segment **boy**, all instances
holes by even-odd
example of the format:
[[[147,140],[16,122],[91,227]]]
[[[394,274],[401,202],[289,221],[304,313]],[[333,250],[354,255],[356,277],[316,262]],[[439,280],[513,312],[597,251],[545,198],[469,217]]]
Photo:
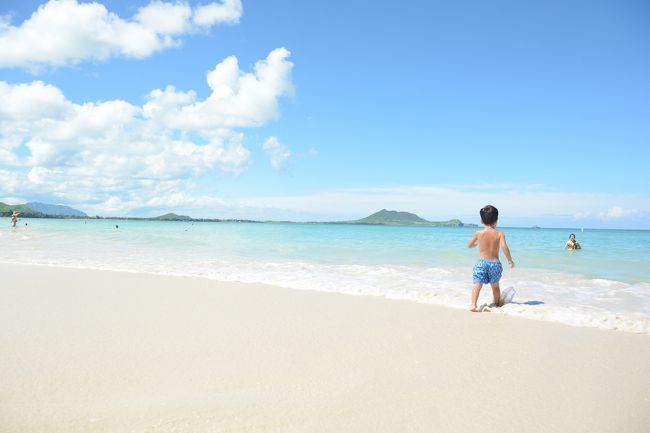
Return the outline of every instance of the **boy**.
[[[477,305],[478,297],[483,284],[491,284],[495,306],[500,306],[500,289],[499,282],[502,272],[502,266],[499,260],[499,247],[502,248],[511,267],[514,268],[515,265],[512,259],[504,234],[496,230],[496,226],[498,218],[498,211],[494,206],[488,205],[480,209],[480,214],[481,220],[485,227],[484,229],[475,233],[468,244],[468,248],[474,248],[478,242],[479,248],[479,259],[474,266],[473,275],[473,286],[472,290],[470,311],[474,312],[478,312]]]

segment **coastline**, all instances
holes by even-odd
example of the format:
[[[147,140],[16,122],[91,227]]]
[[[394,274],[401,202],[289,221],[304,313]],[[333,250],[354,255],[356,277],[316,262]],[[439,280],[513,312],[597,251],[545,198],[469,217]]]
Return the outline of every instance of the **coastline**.
[[[462,432],[646,432],[650,422],[650,376],[645,372],[650,360],[650,336],[530,320],[498,314],[473,314],[443,307],[389,299],[295,290],[258,284],[226,283],[207,279],[39,266],[2,264],[0,268],[5,281],[0,291],[0,347],[4,347],[0,370],[0,428],[14,432],[170,432],[174,431],[357,432],[431,431]]]

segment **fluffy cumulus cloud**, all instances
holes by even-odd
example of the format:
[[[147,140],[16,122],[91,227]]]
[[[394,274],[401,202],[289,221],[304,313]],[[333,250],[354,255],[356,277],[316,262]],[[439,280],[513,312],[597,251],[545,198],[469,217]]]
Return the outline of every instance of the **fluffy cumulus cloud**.
[[[267,139],[262,145],[263,149],[270,157],[270,162],[272,167],[277,170],[281,170],[285,167],[289,157],[292,155],[288,147],[284,144],[279,142],[277,138],[272,136]]]
[[[238,23],[243,12],[242,5],[240,0],[224,0],[222,4],[212,3],[200,6],[195,9],[193,15],[193,20],[196,25],[203,26],[208,26],[220,22]]]
[[[162,128],[193,129],[204,131],[214,131],[226,127],[246,127],[259,126],[271,119],[276,118],[279,112],[277,96],[291,93],[293,89],[290,74],[293,64],[287,60],[289,53],[286,49],[280,48],[272,51],[264,61],[257,62],[252,73],[244,73],[240,71],[237,58],[233,56],[228,57],[207,74],[207,80],[212,92],[205,100],[197,101],[195,93],[178,91],[172,85],[162,90],[158,89],[149,93],[149,101],[143,106],[143,116]]]
[[[228,57],[206,75],[212,93],[201,101],[193,91],[182,92],[172,87],[152,91],[143,105],[134,105],[120,99],[79,104],[72,102],[55,86],[39,81],[23,84],[0,83],[0,164],[14,168],[9,180],[0,184],[0,193],[6,196],[48,192],[64,201],[87,204],[91,208],[113,212],[149,205],[161,206],[161,196],[171,203],[198,203],[193,195],[179,195],[179,191],[190,191],[196,188],[198,179],[213,172],[226,172],[238,174],[245,170],[251,154],[244,144],[244,134],[236,129],[261,125],[279,116],[278,98],[291,92],[291,63],[287,49],[279,48],[257,63],[251,73],[238,69],[236,57]],[[203,198],[204,203],[216,199]]]
[[[134,58],[144,58],[158,51],[179,45],[181,36],[208,28],[219,23],[237,24],[242,14],[241,0],[226,0],[210,3],[193,8],[183,2],[167,2],[156,0],[140,8],[131,19],[123,19],[98,2],[82,3],[76,0],[50,0],[19,25],[12,25],[6,18],[0,21],[0,67],[16,67],[37,70],[45,66],[59,66],[72,65],[88,59],[101,61],[113,56],[122,56]]]

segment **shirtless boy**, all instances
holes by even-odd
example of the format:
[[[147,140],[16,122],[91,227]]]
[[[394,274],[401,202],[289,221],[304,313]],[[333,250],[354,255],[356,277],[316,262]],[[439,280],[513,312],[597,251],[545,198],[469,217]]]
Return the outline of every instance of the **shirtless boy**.
[[[498,218],[498,211],[494,206],[488,205],[480,210],[481,220],[485,227],[484,229],[476,232],[468,243],[468,248],[472,248],[479,244],[479,260],[475,263],[473,273],[473,283],[471,299],[470,311],[474,312],[478,311],[477,306],[478,297],[483,284],[490,284],[492,289],[495,306],[500,306],[500,288],[499,283],[502,272],[502,266],[499,260],[499,249],[502,249],[511,267],[515,266],[511,256],[510,251],[506,242],[505,234],[495,229]]]

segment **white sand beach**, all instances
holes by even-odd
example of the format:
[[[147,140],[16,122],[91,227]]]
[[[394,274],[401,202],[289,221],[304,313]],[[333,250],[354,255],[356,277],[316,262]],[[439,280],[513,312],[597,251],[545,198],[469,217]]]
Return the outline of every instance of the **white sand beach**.
[[[465,311],[387,299],[293,290],[270,286],[224,283],[203,279],[20,265],[0,265],[3,281],[0,293],[0,433],[79,432],[193,432],[497,432],[646,433],[650,431],[650,335],[574,327],[492,314],[471,314]]]

